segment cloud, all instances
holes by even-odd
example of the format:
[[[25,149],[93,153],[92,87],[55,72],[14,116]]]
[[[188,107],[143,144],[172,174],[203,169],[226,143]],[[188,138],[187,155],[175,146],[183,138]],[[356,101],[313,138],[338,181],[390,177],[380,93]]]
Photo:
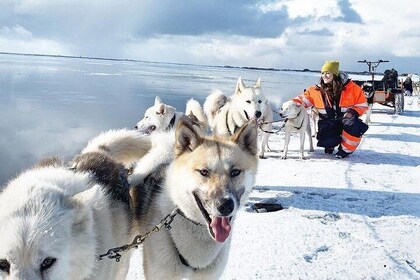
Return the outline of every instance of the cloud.
[[[30,38],[32,37],[32,33],[23,27],[19,25],[14,25],[16,26],[8,27],[4,26],[1,28],[0,29],[0,36],[3,37],[8,37],[15,38],[13,37],[24,38]]]
[[[405,0],[396,1],[332,0],[233,0],[183,1],[157,0],[153,1],[109,0],[5,0],[0,2],[0,51],[13,51],[54,53],[89,56],[116,57],[155,61],[168,61],[188,63],[286,68],[316,68],[327,59],[340,59],[351,68],[361,67],[355,61],[362,59],[387,59],[396,62],[395,67],[410,66],[411,71],[417,71],[414,62],[420,62],[420,51],[418,47],[420,35],[420,2]]]
[[[339,6],[343,15],[342,20],[345,22],[358,23],[362,23],[362,20],[359,14],[354,10],[349,2],[349,0],[339,0],[338,3]]]
[[[280,35],[287,24],[288,15],[285,9],[267,11],[263,11],[254,1],[179,1],[175,6],[171,0],[157,0],[142,6],[140,10],[138,25],[135,35],[141,37],[153,35],[199,35],[216,33],[257,37],[275,37]]]

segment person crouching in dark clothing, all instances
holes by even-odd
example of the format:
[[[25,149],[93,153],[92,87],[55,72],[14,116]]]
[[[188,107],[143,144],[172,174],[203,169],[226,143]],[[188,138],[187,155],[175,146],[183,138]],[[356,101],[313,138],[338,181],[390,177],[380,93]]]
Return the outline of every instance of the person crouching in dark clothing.
[[[311,86],[302,94],[292,99],[294,102],[302,104],[305,108],[310,108],[315,107],[319,113],[317,140],[318,140],[317,146],[324,147],[325,154],[333,154],[335,146],[338,146],[338,150],[335,155],[336,158],[345,158],[354,152],[360,143],[362,136],[367,130],[368,126],[359,119],[368,109],[367,100],[362,90],[359,86],[349,79],[347,74],[343,72],[339,72],[339,61],[328,61],[322,66],[320,82],[318,85]]]

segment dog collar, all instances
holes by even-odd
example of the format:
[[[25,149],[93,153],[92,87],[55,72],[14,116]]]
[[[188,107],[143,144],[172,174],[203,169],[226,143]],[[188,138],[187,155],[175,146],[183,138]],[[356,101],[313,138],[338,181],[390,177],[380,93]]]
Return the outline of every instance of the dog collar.
[[[189,218],[178,208],[177,213],[184,218],[194,224],[197,225],[206,226],[202,224]]]

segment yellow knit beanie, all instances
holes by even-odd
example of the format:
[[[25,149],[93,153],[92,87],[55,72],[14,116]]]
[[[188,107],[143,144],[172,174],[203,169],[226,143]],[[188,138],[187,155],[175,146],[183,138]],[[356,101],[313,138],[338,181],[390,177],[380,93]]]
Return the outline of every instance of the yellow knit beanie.
[[[321,72],[321,73],[325,72],[329,72],[334,74],[334,75],[338,76],[339,72],[339,61],[326,61],[322,67]]]

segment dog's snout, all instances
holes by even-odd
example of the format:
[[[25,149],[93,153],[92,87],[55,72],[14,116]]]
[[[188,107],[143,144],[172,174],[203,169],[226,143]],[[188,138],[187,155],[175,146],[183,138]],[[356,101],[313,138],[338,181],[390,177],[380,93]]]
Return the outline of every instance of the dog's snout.
[[[221,215],[226,216],[230,215],[233,211],[235,206],[234,202],[232,198],[222,198],[220,202],[220,204],[217,208],[217,209]]]
[[[259,118],[262,114],[262,112],[260,111],[256,111],[255,114],[256,118]]]

